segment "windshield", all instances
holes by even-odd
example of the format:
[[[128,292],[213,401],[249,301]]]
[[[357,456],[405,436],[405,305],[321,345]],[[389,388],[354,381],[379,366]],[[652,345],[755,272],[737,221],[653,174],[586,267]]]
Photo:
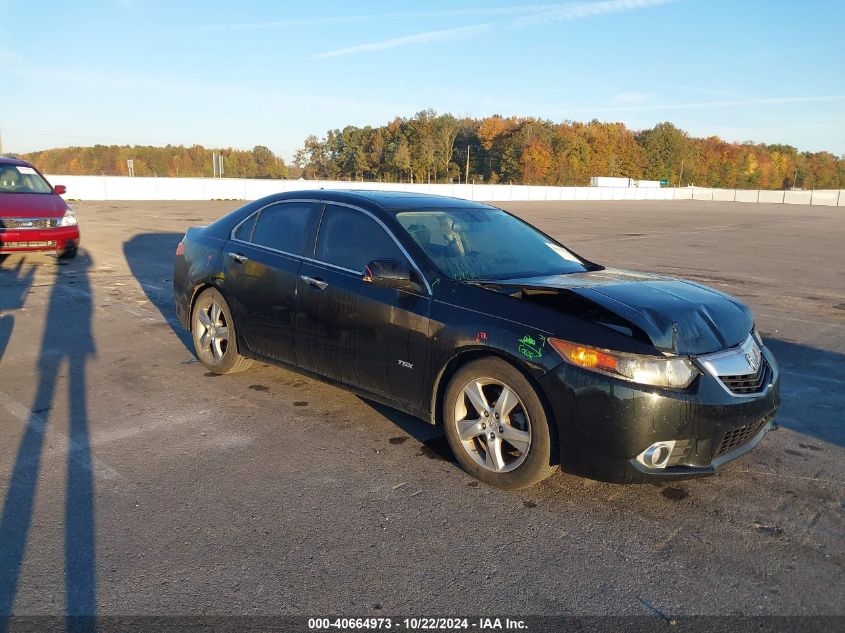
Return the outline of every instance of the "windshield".
[[[456,280],[501,280],[525,277],[553,275],[588,271],[588,267],[573,254],[529,225],[501,210],[459,209],[442,210],[419,210],[396,213],[397,220],[444,274]]]
[[[52,193],[52,187],[40,176],[36,170],[29,166],[5,164],[0,166],[0,193],[22,193],[29,194],[31,193],[42,194]]]

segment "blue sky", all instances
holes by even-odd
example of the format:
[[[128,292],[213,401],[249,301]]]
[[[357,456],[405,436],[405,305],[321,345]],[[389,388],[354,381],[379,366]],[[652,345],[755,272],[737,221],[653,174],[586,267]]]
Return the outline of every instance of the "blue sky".
[[[346,125],[376,125],[429,108],[458,115],[484,116],[496,113],[564,120],[612,120],[639,130],[668,119],[696,136],[716,135],[732,141],[784,142],[805,150],[845,153],[845,38],[845,4],[838,1],[612,0],[554,3],[508,1],[330,2],[100,0],[95,2],[0,0],[0,131],[5,151],[21,152],[50,147],[96,143],[179,144],[248,148],[262,143],[288,159],[307,135]]]

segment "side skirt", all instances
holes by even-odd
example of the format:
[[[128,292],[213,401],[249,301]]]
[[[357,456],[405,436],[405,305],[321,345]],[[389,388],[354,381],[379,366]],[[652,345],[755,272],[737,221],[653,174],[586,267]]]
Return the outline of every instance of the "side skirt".
[[[400,411],[433,425],[430,412],[390,398],[381,394],[374,393],[322,375],[301,367],[254,353],[243,345],[239,351],[243,356],[284,369],[291,371],[300,375],[320,381],[343,389],[363,398],[367,399]]]

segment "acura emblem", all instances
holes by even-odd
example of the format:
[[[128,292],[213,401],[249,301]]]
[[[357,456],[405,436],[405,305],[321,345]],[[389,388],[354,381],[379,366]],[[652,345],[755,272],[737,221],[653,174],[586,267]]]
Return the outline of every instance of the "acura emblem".
[[[750,369],[754,372],[756,372],[758,368],[759,362],[755,355],[749,353],[745,355],[745,357]]]

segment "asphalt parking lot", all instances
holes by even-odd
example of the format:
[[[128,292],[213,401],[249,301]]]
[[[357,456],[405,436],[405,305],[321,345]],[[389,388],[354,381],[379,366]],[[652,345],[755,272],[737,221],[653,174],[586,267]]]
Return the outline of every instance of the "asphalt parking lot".
[[[667,485],[624,486],[598,483],[562,474],[528,491],[504,492],[479,484],[453,464],[440,433],[428,425],[292,371],[258,365],[243,374],[215,378],[197,362],[174,315],[170,286],[173,253],[186,226],[205,224],[238,205],[234,202],[81,202],[82,255],[65,266],[48,256],[10,257],[0,267],[0,609],[20,614],[160,614],[533,615],[624,614],[670,618],[690,614],[845,614],[845,424],[845,210],[836,208],[693,202],[526,203],[505,205],[585,256],[610,266],[657,271],[691,278],[734,294],[753,307],[761,331],[783,366],[783,403],[778,419],[781,427],[750,454],[726,466],[715,477]]]

